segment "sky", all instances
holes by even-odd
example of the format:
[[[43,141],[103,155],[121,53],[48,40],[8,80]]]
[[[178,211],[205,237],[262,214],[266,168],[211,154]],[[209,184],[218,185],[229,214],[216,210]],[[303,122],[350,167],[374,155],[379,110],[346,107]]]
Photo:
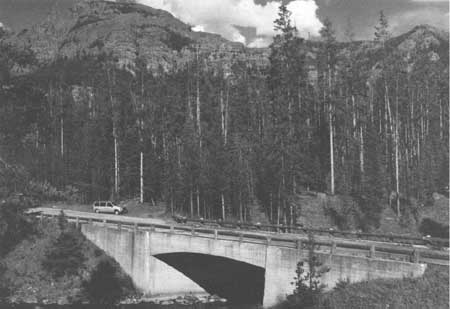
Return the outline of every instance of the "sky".
[[[377,22],[380,10],[383,10],[389,21],[391,30],[396,35],[407,32],[415,26],[421,24],[428,24],[448,31],[449,27],[449,0],[316,0],[319,7],[318,15],[322,17],[328,17],[333,23],[339,33],[344,33],[350,18],[357,39],[365,39],[373,37],[374,27]]]
[[[194,26],[193,30],[211,32],[220,34],[230,40],[248,44],[255,47],[266,46],[270,43],[270,38],[276,35],[272,24],[278,15],[279,2],[268,2],[263,5],[255,3],[254,0],[207,0],[203,1],[195,0],[140,0],[141,3],[154,7],[163,9],[169,11],[182,20]],[[322,26],[322,23],[316,14],[318,7],[314,0],[295,0],[286,5],[292,13],[292,21],[297,25],[299,25],[298,29],[301,36],[307,36],[310,34],[317,35]],[[249,38],[248,33],[243,33],[239,27],[254,29],[255,37]]]
[[[288,5],[288,9],[292,12],[292,18],[299,31],[300,35],[304,37],[312,37],[318,35],[324,19],[329,18],[332,22],[340,39],[342,39],[346,28],[351,24],[356,39],[371,39],[380,10],[383,10],[389,21],[391,29],[394,35],[404,33],[419,24],[428,24],[448,30],[449,26],[449,0],[283,0]],[[279,2],[267,0],[136,0],[140,3],[167,10],[183,21],[192,25],[194,30],[211,32],[220,34],[229,40],[241,42],[253,47],[263,47],[269,44],[274,33],[273,26],[273,21],[277,16]],[[61,8],[70,7],[76,0],[0,0],[0,21],[16,30],[30,25],[44,18],[52,6],[56,3]]]

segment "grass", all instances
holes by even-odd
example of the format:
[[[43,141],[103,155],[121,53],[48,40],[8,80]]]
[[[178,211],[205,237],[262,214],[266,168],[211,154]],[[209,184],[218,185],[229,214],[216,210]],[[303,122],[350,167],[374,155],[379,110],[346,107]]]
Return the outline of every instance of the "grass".
[[[338,289],[325,293],[321,299],[321,303],[317,308],[337,309],[346,308],[376,309],[381,308],[437,309],[449,307],[449,268],[445,266],[429,266],[422,278],[407,278],[400,280],[389,279],[389,280],[383,279],[345,285]]]

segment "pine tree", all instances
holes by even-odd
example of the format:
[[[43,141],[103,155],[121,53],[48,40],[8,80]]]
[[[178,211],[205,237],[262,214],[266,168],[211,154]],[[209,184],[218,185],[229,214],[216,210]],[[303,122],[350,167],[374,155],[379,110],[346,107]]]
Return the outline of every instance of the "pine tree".
[[[299,149],[302,141],[298,137],[304,127],[298,126],[299,122],[294,123],[294,119],[302,112],[299,100],[305,87],[306,74],[304,68],[303,39],[298,37],[297,27],[292,26],[290,18],[291,14],[285,5],[281,5],[279,9],[279,18],[274,22],[275,30],[279,32],[270,47],[271,51],[270,58],[270,70],[268,78],[268,84],[271,96],[270,139],[271,146],[269,150],[275,157],[274,164],[275,180],[274,184],[277,208],[277,224],[281,219],[280,215],[283,215],[285,223],[293,223],[294,219],[293,206],[289,202],[288,196],[296,191],[296,179],[299,173],[298,163]]]
[[[376,131],[376,129],[369,122],[367,129],[367,141],[365,144],[365,152],[367,155],[366,168],[365,175],[361,181],[361,185],[359,191],[355,194],[355,199],[358,203],[362,214],[360,220],[361,230],[369,231],[378,227],[381,213],[383,209],[383,200],[379,197],[382,197],[386,186],[383,180],[387,178],[385,177],[382,147],[383,143]]]
[[[375,42],[381,43],[384,49],[385,43],[390,37],[389,26],[389,24],[387,18],[385,15],[383,10],[382,9],[379,13],[379,18],[378,23],[375,27],[375,34],[374,32],[375,38]]]
[[[293,284],[295,287],[293,294],[288,296],[288,306],[292,308],[312,308],[318,304],[320,296],[326,286],[320,280],[324,274],[331,270],[321,262],[315,252],[317,246],[314,239],[313,234],[308,234],[308,258],[307,262],[301,261],[297,263],[296,274]]]
[[[335,90],[334,79],[337,59],[336,58],[337,51],[335,34],[330,20],[325,18],[324,27],[319,31],[323,40],[322,60],[325,72],[326,84],[323,90],[324,92],[325,105],[327,106],[328,112],[329,139],[330,167],[330,192],[333,196],[335,193],[335,160],[334,156],[335,152],[335,139],[334,116],[337,101],[335,98]]]

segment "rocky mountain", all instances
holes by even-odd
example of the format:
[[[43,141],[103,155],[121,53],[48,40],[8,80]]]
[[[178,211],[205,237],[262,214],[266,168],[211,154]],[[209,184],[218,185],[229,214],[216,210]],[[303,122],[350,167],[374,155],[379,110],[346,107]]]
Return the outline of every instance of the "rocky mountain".
[[[59,57],[73,57],[77,55],[97,55],[103,53],[113,55],[118,61],[120,66],[129,66],[134,64],[137,57],[144,58],[150,69],[156,69],[161,66],[166,69],[181,65],[194,56],[197,51],[207,53],[212,60],[224,60],[229,63],[231,59],[243,59],[255,62],[263,61],[267,58],[264,50],[248,49],[241,44],[228,41],[218,35],[208,33],[192,31],[191,27],[177,19],[167,12],[138,4],[103,1],[78,2],[72,9],[61,12],[55,12],[42,23],[24,30],[9,39],[20,47],[29,47],[35,52],[40,63],[48,63]]]
[[[428,52],[430,57],[436,61],[441,60],[448,65],[449,53],[449,32],[427,25],[418,25],[408,32],[392,39],[390,41],[391,46],[401,51],[405,52],[408,57],[411,57],[413,53],[424,51]]]
[[[1,22],[0,23],[0,39],[4,36],[8,35],[10,33],[10,29],[7,27]]]
[[[54,10],[43,22],[9,37],[7,41],[21,48],[28,48],[34,51],[39,63],[46,64],[62,57],[70,58],[79,55],[91,55],[108,54],[113,56],[121,67],[132,67],[138,57],[145,60],[149,69],[154,70],[161,68],[167,70],[180,67],[195,57],[197,52],[208,55],[208,64],[230,67],[233,63],[240,60],[254,66],[263,67],[268,65],[269,50],[248,48],[239,43],[231,42],[215,34],[193,31],[190,25],[184,23],[165,11],[134,3],[103,1],[81,1],[70,9]],[[389,40],[388,45],[392,51],[400,51],[408,58],[426,49],[432,59],[442,61],[448,65],[449,33],[427,25],[421,25],[404,34]],[[382,56],[379,52],[379,46],[369,41],[350,43],[340,43],[341,55],[348,55],[351,46],[358,56],[370,57],[374,65]],[[321,43],[309,41],[307,45],[311,71],[314,71],[314,62]]]

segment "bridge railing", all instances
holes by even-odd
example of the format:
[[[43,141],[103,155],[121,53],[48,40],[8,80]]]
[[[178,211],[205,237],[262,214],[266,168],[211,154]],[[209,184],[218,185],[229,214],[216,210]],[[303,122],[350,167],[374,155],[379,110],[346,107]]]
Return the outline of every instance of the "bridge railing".
[[[180,217],[178,216],[174,218],[177,223],[191,223],[203,225],[218,226],[225,228],[249,230],[255,230],[279,233],[304,234],[324,235],[328,236],[367,240],[384,241],[414,245],[419,245],[432,246],[438,248],[449,248],[449,239],[432,237],[423,237],[421,238],[403,235],[375,233],[354,232],[348,231],[343,231],[331,229],[321,229],[307,228],[299,226],[260,224],[214,220],[194,219],[189,219],[185,217]]]
[[[407,260],[411,262],[420,262],[426,260],[449,261],[449,255],[448,251],[443,251],[415,248],[411,246],[401,245],[395,246],[377,245],[361,242],[354,242],[336,239],[330,240],[314,239],[312,244],[308,238],[299,238],[300,235],[286,234],[259,234],[249,231],[214,228],[210,228],[206,226],[191,226],[175,224],[148,223],[144,222],[131,222],[122,218],[113,216],[106,218],[99,218],[87,216],[64,214],[69,221],[75,222],[77,226],[88,223],[99,223],[109,226],[113,225],[119,229],[124,228],[134,230],[141,230],[141,229],[166,233],[189,235],[199,237],[236,241],[248,243],[253,243],[300,249],[310,248],[313,244],[316,250],[328,252],[332,254],[340,250],[346,252],[352,252],[358,255],[362,254],[369,257],[376,257],[401,260]],[[38,215],[41,219],[45,217],[56,217],[56,214],[39,213]]]

